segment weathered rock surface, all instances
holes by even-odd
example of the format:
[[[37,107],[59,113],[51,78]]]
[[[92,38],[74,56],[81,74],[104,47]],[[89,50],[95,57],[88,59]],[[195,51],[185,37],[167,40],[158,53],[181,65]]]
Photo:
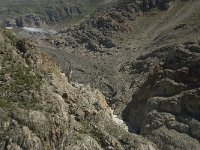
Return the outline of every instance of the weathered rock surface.
[[[158,8],[162,10],[166,10],[170,8],[171,5],[172,7],[172,4],[173,0],[143,0],[142,6],[142,10],[146,12],[147,11],[151,10],[152,9]]]
[[[149,66],[147,70],[140,70],[134,63],[131,68],[134,70],[130,73],[139,75],[143,71],[148,73],[144,82],[138,90],[133,96],[132,101],[127,106],[123,115],[136,131],[141,134],[148,137],[157,144],[160,149],[199,149],[200,145],[199,140],[199,130],[200,96],[200,54],[195,52],[198,51],[198,41],[193,43],[186,43],[177,47],[170,47],[158,50],[157,51],[142,57],[143,65]],[[150,60],[155,62],[148,61]]]

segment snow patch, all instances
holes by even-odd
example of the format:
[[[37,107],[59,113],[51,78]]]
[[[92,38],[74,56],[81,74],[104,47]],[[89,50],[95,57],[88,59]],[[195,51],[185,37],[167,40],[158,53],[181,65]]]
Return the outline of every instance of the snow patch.
[[[6,27],[6,29],[10,30],[14,28],[12,27]]]
[[[38,33],[44,33],[45,31],[39,28],[32,28],[24,27],[22,28],[26,31]]]
[[[32,33],[36,33],[47,34],[56,34],[57,32],[53,30],[46,30],[39,28],[35,28],[23,27],[22,29],[25,31]]]
[[[129,131],[129,128],[123,120],[118,118],[118,116],[114,114],[114,109],[113,111],[110,107],[111,116],[113,121],[123,128],[127,131]]]

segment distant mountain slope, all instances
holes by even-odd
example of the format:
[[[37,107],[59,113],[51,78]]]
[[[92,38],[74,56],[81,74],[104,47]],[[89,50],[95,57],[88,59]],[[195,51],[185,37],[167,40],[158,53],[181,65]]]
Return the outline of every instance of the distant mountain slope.
[[[98,6],[112,2],[113,0],[109,1],[105,0],[62,0],[59,1],[55,0],[11,0],[3,1],[5,0],[0,0],[0,15],[1,13],[0,19],[8,26],[22,26],[26,25],[33,26],[40,26],[51,23],[58,23],[68,21],[68,22],[72,21],[76,21],[83,18],[94,11]]]

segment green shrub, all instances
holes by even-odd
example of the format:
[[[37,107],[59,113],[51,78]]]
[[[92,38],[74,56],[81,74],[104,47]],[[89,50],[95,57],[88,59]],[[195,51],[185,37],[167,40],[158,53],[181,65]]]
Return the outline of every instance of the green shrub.
[[[10,43],[15,46],[16,44],[17,38],[15,34],[9,30],[5,29],[0,29],[3,35],[6,40],[8,39],[12,42]]]

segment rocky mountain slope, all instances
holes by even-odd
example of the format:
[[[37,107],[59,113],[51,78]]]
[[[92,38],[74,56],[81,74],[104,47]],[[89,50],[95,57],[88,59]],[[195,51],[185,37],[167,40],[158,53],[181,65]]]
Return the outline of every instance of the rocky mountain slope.
[[[121,115],[132,127],[130,131],[147,137],[153,141],[157,145],[159,149],[199,149],[199,138],[197,135],[199,132],[199,94],[199,66],[200,62],[199,45],[200,36],[199,27],[199,21],[200,16],[199,11],[200,5],[199,1],[147,1],[119,1],[115,7],[107,10],[104,14],[97,15],[83,22],[79,25],[62,30],[58,36],[48,39],[56,49],[45,49],[45,51],[52,55],[59,65],[67,72],[71,69],[70,79],[85,84],[89,84],[93,87],[100,89],[106,97],[108,104],[114,109],[117,114]]]
[[[26,36],[31,38],[36,37],[33,41],[27,40],[17,40],[9,31],[1,31],[2,58],[1,69],[1,110],[4,115],[0,118],[2,123],[0,133],[0,141],[3,148],[12,149],[103,149],[136,149],[189,150],[198,150],[200,146],[200,121],[199,117],[200,103],[200,22],[200,1],[196,0],[121,0],[113,5],[108,6],[97,13],[75,25],[65,26],[54,35],[46,36],[38,34]],[[39,50],[49,53],[50,57]],[[22,31],[19,36],[24,36]],[[111,1],[105,1],[105,5]]]
[[[0,58],[1,62],[0,67],[0,110],[1,114],[0,121],[1,128],[0,133],[0,149],[16,150],[27,149],[35,150],[36,149],[120,149],[157,149],[153,143],[142,137],[128,133],[122,125],[115,122],[111,109],[106,102],[105,98],[98,90],[92,89],[88,86],[76,83],[70,83],[65,75],[48,56],[40,51],[33,41],[23,40],[17,40],[12,33],[2,30],[0,36]]]
[[[199,124],[200,92],[200,47],[199,42],[188,42],[176,47],[164,47],[139,58],[139,62],[131,62],[129,67],[126,71],[135,76],[145,76],[143,82],[133,95],[131,101],[123,111],[123,115],[129,123],[131,123],[137,132],[148,137],[157,144],[160,149],[199,149],[199,134],[200,128]],[[139,66],[145,66],[146,68],[142,70]]]

